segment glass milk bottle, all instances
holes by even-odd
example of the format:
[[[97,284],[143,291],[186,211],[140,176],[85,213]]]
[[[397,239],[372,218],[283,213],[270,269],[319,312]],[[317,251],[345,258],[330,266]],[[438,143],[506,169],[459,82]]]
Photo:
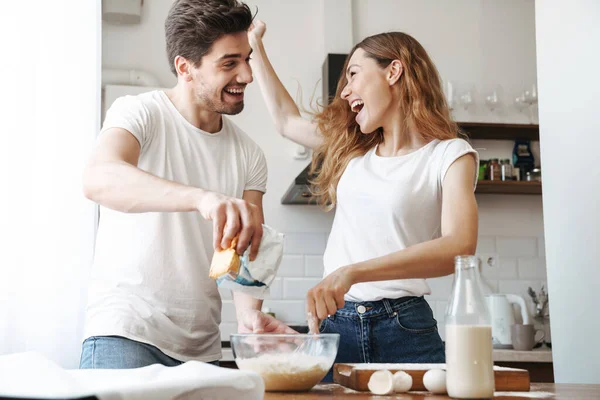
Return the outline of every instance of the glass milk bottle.
[[[448,395],[453,398],[470,399],[492,398],[494,393],[494,379],[492,349],[491,319],[483,293],[483,283],[480,277],[479,268],[479,259],[474,256],[456,256],[455,261],[455,275],[451,294],[446,312],[446,334],[445,343],[447,375],[446,379]]]

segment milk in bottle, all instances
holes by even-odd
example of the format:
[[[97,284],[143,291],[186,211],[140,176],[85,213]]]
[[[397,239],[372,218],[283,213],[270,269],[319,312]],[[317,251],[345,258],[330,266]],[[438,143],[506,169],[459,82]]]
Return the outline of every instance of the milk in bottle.
[[[455,276],[446,314],[446,376],[447,392],[450,397],[462,399],[473,399],[492,398],[494,393],[494,381],[492,349],[491,319],[483,293],[479,269],[479,259],[474,256],[456,256],[455,261]]]

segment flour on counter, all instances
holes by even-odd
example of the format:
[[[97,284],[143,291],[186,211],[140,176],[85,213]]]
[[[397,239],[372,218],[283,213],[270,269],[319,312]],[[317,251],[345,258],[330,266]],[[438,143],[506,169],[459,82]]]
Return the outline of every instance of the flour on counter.
[[[324,357],[312,356],[300,354],[284,354],[278,355],[272,354],[268,354],[253,358],[242,359],[236,358],[236,363],[241,370],[251,370],[258,373],[264,379],[266,391],[302,391],[309,390],[320,381],[327,373],[332,363],[331,359]]]

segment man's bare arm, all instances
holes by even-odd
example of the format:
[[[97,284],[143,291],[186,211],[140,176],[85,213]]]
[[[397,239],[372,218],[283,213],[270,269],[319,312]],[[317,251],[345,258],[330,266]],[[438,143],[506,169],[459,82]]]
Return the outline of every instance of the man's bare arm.
[[[214,247],[218,250],[229,247],[233,238],[239,234],[237,250],[240,254],[244,252],[256,232],[262,233],[262,225],[258,222],[262,217],[262,212],[252,203],[200,188],[189,186],[155,176],[137,167],[140,153],[140,144],[130,132],[121,128],[112,128],[103,133],[99,139],[90,161],[84,172],[83,183],[84,194],[89,199],[105,207],[128,213],[155,212],[175,212],[198,211],[204,218],[213,222],[214,238]]]

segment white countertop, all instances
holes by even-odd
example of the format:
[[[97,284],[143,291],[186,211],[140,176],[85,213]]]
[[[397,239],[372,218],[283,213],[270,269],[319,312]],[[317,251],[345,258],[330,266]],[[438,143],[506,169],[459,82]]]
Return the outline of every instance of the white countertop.
[[[493,357],[494,361],[509,362],[527,362],[548,363],[552,363],[552,353],[551,349],[545,346],[529,351],[521,351],[509,349],[493,349]]]
[[[544,346],[543,347],[529,351],[525,351],[493,349],[493,357],[494,361],[505,362],[527,362],[550,363],[552,362],[552,350]],[[233,361],[233,355],[230,348],[222,348],[223,358],[222,356],[221,361]]]

